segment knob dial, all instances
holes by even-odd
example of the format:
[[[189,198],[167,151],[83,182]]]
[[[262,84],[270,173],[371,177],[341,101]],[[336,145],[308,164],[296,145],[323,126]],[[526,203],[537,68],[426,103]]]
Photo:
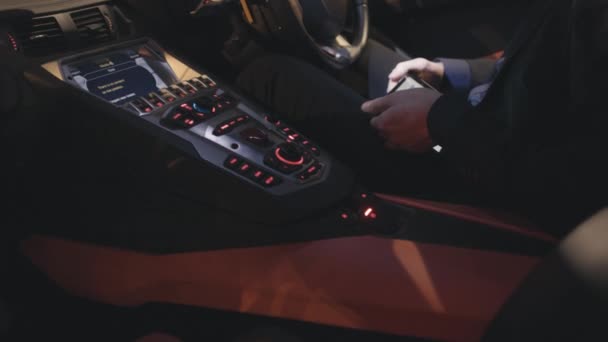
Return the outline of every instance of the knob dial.
[[[305,160],[303,152],[294,144],[290,143],[286,143],[278,146],[275,150],[275,157],[281,162],[285,164],[295,166],[299,166],[303,164]]]

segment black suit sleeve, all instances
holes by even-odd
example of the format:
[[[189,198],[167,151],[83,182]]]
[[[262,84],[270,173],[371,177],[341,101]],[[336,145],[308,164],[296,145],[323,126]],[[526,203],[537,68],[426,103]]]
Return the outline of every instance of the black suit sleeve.
[[[486,83],[492,78],[495,73],[496,67],[496,60],[491,58],[479,58],[477,59],[470,59],[466,61],[469,65],[471,72],[471,83],[473,87]]]
[[[566,38],[572,42],[568,62],[571,66],[569,76],[563,80],[570,85],[570,106],[565,106],[562,113],[555,113],[555,117],[572,118],[572,125],[561,125],[561,138],[556,140],[519,141],[511,135],[508,118],[501,118],[503,108],[493,112],[493,106],[483,104],[476,108],[470,107],[465,94],[448,94],[439,99],[432,108],[428,120],[429,130],[434,141],[443,146],[445,156],[475,188],[498,195],[539,221],[557,233],[564,233],[560,229],[570,228],[576,223],[608,203],[608,169],[606,160],[608,145],[608,116],[604,99],[606,95],[604,84],[608,78],[608,1],[599,0],[579,1],[580,6],[573,9],[570,36]],[[543,132],[538,131],[536,137],[541,137]]]

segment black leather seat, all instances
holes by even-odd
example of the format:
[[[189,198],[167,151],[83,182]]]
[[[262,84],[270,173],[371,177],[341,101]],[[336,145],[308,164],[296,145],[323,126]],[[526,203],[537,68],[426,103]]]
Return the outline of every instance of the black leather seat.
[[[503,308],[492,324],[483,340],[489,342],[516,341],[520,342],[531,341],[608,341],[608,245],[608,208],[581,225],[562,242],[557,251],[543,262],[539,266],[522,284]]]

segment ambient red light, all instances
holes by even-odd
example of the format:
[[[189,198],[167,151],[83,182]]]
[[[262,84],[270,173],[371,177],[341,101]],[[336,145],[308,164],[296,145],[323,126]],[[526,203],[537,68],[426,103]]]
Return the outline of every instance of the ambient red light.
[[[346,213],[342,213],[341,216],[342,219],[347,220],[349,217],[350,216]]]
[[[274,178],[275,177],[271,176],[269,177],[265,180],[265,182],[268,186],[269,185],[273,183],[274,182]]]
[[[18,45],[15,38],[9,33],[7,33],[7,36],[9,40],[14,51],[17,52],[18,50]]]
[[[368,197],[367,194],[363,193],[365,194],[361,194],[361,198],[366,199]]]

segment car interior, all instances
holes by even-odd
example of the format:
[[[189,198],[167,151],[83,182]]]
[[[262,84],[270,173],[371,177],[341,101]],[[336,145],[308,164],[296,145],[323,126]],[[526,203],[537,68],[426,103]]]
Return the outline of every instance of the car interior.
[[[595,341],[607,338],[602,326],[608,293],[607,212],[601,212],[564,236],[553,236],[522,213],[414,198],[404,194],[379,193],[358,183],[356,171],[283,120],[236,85],[237,76],[256,59],[272,55],[289,55],[311,64],[367,98],[366,48],[371,41],[411,57],[499,57],[531,2],[520,0],[404,0],[398,11],[382,0],[1,0],[0,5],[0,114],[3,160],[0,313],[0,340],[9,341],[259,341]]]

